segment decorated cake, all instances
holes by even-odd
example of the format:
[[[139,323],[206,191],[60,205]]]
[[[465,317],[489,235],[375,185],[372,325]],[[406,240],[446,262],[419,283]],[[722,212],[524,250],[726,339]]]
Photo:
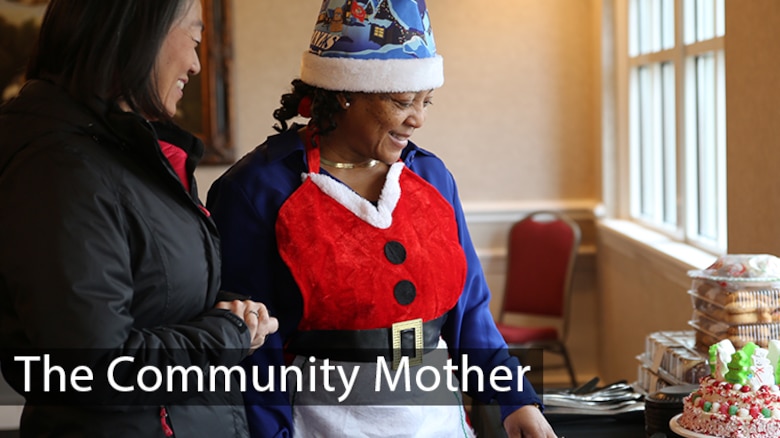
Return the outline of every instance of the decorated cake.
[[[683,414],[676,420],[679,426],[690,431],[714,437],[733,438],[764,437],[780,437],[780,367],[777,362],[780,357],[780,340],[770,340],[766,349],[750,342],[737,350],[727,338],[709,347],[709,360],[711,375],[701,378],[698,389],[685,398],[683,404]]]

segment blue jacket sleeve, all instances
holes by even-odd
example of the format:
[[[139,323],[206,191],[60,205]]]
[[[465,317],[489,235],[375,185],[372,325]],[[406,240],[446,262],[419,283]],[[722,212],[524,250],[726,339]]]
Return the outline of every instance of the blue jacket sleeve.
[[[278,256],[274,231],[275,215],[282,200],[275,199],[269,190],[254,189],[250,174],[227,174],[216,181],[209,192],[207,205],[220,231],[223,264],[223,289],[249,296],[267,306],[271,315],[279,318],[280,328],[278,332],[268,337],[265,344],[242,363],[251,376],[257,375],[257,379],[263,390],[256,390],[249,384],[244,396],[251,437],[292,437],[292,413],[287,394],[280,390],[279,369],[285,362],[282,346],[287,333],[294,328],[300,318],[300,305],[295,309],[295,296],[290,297],[292,301],[279,299],[278,291],[288,291],[292,278]]]
[[[497,391],[486,384],[487,378],[481,378],[477,373],[468,373],[469,381],[461,383],[469,388],[468,395],[485,403],[495,399],[501,406],[502,419],[523,406],[536,403],[541,405],[541,401],[529,380],[524,376],[517,358],[509,354],[506,344],[496,326],[489,307],[491,296],[481,265],[470,237],[455,181],[440,159],[420,149],[416,155],[407,158],[407,165],[434,186],[451,204],[454,210],[459,232],[459,239],[467,260],[467,276],[463,292],[455,308],[449,312],[447,321],[442,331],[442,335],[449,345],[450,353],[454,364],[460,367],[463,359],[467,357],[469,367],[476,365],[483,370],[483,377],[489,375],[491,371],[497,367],[504,367],[512,372],[512,381],[501,381],[501,386],[513,388],[509,391]],[[477,391],[479,380],[483,382],[485,391]]]

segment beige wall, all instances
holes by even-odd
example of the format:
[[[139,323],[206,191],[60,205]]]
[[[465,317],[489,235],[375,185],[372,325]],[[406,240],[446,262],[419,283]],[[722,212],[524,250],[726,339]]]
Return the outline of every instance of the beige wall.
[[[708,259],[698,266],[687,264],[667,255],[667,251],[676,252],[673,245],[658,244],[666,239],[653,233],[647,233],[641,241],[634,240],[641,233],[634,227],[624,223],[616,226],[608,221],[601,221],[598,234],[598,291],[597,306],[600,312],[597,340],[598,359],[597,367],[603,380],[610,381],[626,379],[633,381],[637,376],[639,361],[635,358],[645,350],[645,340],[648,334],[657,331],[693,330],[688,324],[692,314],[691,300],[687,294],[691,281],[687,274],[688,270],[708,266],[714,258]]]
[[[596,62],[595,0],[495,0],[485,7],[475,8],[473,3],[448,0],[428,0],[438,50],[445,59],[445,86],[438,91],[426,125],[412,140],[442,156],[457,178],[464,201],[566,200],[598,197],[599,177],[595,163],[599,162],[597,131],[598,126]],[[306,49],[320,5],[319,1],[257,0],[232,0],[232,16],[234,35],[234,65],[231,84],[233,137],[240,156],[272,134],[272,111],[278,106],[279,98],[298,74],[301,53]],[[223,168],[199,169],[200,186],[203,193]]]
[[[503,295],[505,236],[509,223],[535,208],[553,208],[571,213],[592,230],[593,209],[600,198],[600,80],[599,74],[600,0],[497,0],[476,9],[474,3],[451,0],[428,0],[437,48],[445,61],[445,85],[437,91],[425,127],[416,133],[412,140],[442,157],[457,179],[477,248],[488,273],[488,281],[494,293],[493,310]],[[232,134],[240,157],[273,133],[272,113],[298,73],[301,54],[306,49],[321,1],[232,0],[231,16],[234,38],[234,61],[231,85]],[[575,320],[570,343],[578,373],[586,378],[596,374],[596,314],[595,266],[592,253],[584,255],[575,280]],[[203,199],[209,186],[225,167],[205,167],[197,171]],[[595,239],[591,231],[587,241],[592,250]]]
[[[780,255],[780,222],[777,218],[780,211],[780,184],[777,179],[780,161],[780,55],[780,2],[773,0],[753,0],[749,1],[727,0],[726,5],[727,17],[726,60],[727,113],[728,211],[728,244],[731,253],[768,253]]]

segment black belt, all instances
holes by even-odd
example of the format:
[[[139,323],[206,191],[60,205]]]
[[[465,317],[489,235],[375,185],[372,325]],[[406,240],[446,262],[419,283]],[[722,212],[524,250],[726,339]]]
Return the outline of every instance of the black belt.
[[[391,359],[396,366],[404,356],[409,357],[409,365],[422,363],[422,354],[437,348],[442,327],[447,318],[446,314],[438,318],[424,323],[419,319],[396,323],[390,328],[358,330],[316,330],[296,332],[288,343],[288,351],[299,355],[312,356],[323,359],[353,362],[376,362],[379,357]]]

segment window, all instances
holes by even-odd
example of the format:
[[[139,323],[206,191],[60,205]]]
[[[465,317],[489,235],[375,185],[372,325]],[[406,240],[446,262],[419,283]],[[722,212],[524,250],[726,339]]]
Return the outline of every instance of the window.
[[[726,248],[725,88],[724,37],[725,31],[724,0],[628,0],[627,19],[627,59],[628,113],[629,213],[632,219],[684,242],[715,253],[724,253]]]

